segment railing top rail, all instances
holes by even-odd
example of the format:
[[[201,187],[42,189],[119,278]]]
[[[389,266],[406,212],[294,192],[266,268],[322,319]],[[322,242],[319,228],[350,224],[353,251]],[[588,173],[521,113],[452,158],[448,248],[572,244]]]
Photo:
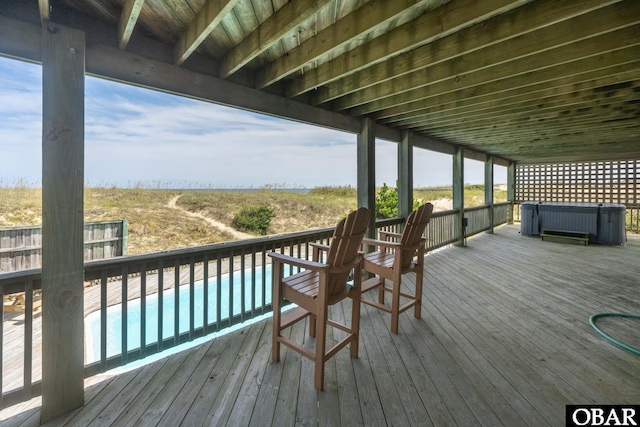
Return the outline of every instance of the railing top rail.
[[[6,226],[0,227],[0,231],[11,231],[31,229],[38,229],[42,227],[41,223],[36,225],[14,226]],[[127,220],[115,220],[97,221],[85,222],[84,225],[86,226],[108,224],[124,223]]]
[[[331,237],[334,227],[284,234],[234,241],[230,241],[179,249],[136,255],[132,255],[85,262],[85,281],[99,278],[98,273],[111,267],[117,268],[126,265],[129,273],[135,273],[142,269],[144,264],[157,264],[161,262],[171,261],[175,264],[176,259],[180,265],[188,263],[194,258],[197,260],[206,256],[225,258],[246,248],[256,247],[267,248],[299,240],[310,240]]]
[[[41,280],[41,268],[24,270],[2,273],[0,275],[0,294],[10,294],[24,291],[27,282],[31,282],[34,289],[39,289]]]
[[[394,218],[390,218],[380,219],[376,220],[376,228],[379,228],[387,226],[395,225],[404,222],[405,218],[403,217],[392,217]]]
[[[431,217],[434,218],[440,217],[447,216],[458,213],[460,211],[457,209],[452,209],[450,210],[440,211],[436,211],[432,213]]]
[[[467,212],[471,212],[475,211],[486,210],[490,208],[490,206],[488,205],[480,205],[482,206],[466,207],[465,206],[464,211]]]

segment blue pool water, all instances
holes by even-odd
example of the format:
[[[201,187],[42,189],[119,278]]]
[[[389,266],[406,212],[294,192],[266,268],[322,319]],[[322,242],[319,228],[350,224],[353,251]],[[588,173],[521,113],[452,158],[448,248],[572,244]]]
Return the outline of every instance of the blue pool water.
[[[231,275],[227,274],[221,276],[220,320],[229,318],[230,291],[233,299],[232,315],[240,314],[244,295],[245,312],[250,312],[253,303],[258,306],[271,303],[271,265],[266,265],[263,279],[261,267],[256,269],[253,285],[250,270],[245,270],[245,287],[241,281],[242,271],[235,271],[232,276],[233,289],[230,289]],[[178,288],[179,312],[178,326],[175,322],[175,289],[168,289],[163,292],[163,309],[162,332],[163,338],[173,337],[177,326],[179,333],[188,332],[190,325],[191,308],[190,303],[190,285],[183,285]],[[122,353],[122,304],[107,307],[107,357],[118,355]],[[92,363],[100,360],[100,310],[85,317],[85,338],[87,363]],[[139,349],[141,344],[141,299],[127,301],[127,351]],[[146,310],[145,341],[147,345],[158,342],[158,294],[154,294],[146,296]],[[204,315],[204,282],[196,282],[194,288],[194,328],[203,327]],[[215,323],[218,318],[217,311],[217,278],[209,278],[207,312],[209,325]]]

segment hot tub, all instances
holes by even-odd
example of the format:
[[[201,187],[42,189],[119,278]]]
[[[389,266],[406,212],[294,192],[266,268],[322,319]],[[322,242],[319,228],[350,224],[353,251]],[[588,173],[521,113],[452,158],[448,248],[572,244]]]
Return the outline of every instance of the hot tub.
[[[626,233],[625,222],[626,210],[625,205],[620,204],[600,203],[532,202],[522,202],[521,207],[521,234],[525,236],[539,236],[543,229],[585,233],[589,233],[589,243],[620,245],[626,243]]]

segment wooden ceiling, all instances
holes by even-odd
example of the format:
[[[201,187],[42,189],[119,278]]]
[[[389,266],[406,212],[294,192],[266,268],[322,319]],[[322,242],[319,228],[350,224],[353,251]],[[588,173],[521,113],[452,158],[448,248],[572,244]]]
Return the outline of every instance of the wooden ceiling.
[[[358,131],[362,117],[375,119],[378,137],[398,141],[406,129],[413,132],[417,146],[448,152],[458,144],[481,157],[487,155],[522,163],[640,158],[640,1],[584,0],[212,0],[3,0],[0,4],[0,54],[38,62],[40,53],[38,27],[42,19],[83,30],[87,39],[86,73],[211,101],[353,132]]]

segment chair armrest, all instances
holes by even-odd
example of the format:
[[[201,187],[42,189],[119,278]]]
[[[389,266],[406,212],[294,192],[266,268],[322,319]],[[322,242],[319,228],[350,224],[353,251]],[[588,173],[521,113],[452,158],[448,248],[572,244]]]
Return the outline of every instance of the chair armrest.
[[[329,245],[312,242],[311,242],[308,244],[312,247],[317,248],[321,250],[326,250],[328,251],[330,247]]]
[[[392,249],[395,249],[403,247],[402,246],[401,244],[397,242],[393,242],[377,240],[368,238],[363,238],[362,243],[365,244]]]
[[[397,239],[401,238],[402,235],[399,233],[397,233],[381,230],[379,232],[380,239],[382,239],[388,237],[397,238]]]
[[[312,248],[312,258],[314,262],[322,262],[322,257],[321,252],[328,252],[331,246],[327,245],[313,242],[308,243]]]
[[[267,254],[275,260],[279,262],[291,265],[310,270],[318,272],[329,269],[328,265],[321,263],[298,258],[287,255],[281,254],[274,252]]]

